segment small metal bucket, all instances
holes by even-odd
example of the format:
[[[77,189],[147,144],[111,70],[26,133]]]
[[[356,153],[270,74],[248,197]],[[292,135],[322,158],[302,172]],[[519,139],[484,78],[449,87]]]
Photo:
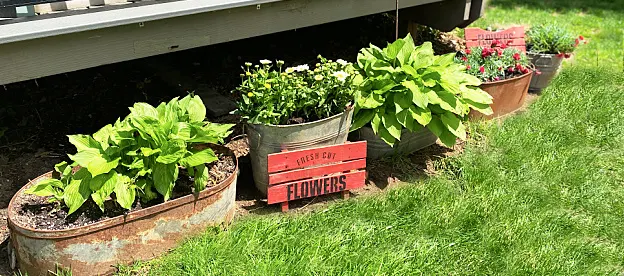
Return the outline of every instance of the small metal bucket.
[[[407,155],[437,143],[438,137],[427,128],[423,128],[417,132],[412,132],[406,129],[403,129],[401,135],[401,140],[396,142],[393,147],[390,146],[382,140],[379,136],[374,133],[372,128],[368,127],[362,127],[350,135],[350,139],[359,141],[363,140],[367,140],[367,158],[372,160],[397,155]]]
[[[345,112],[325,119],[313,122],[294,125],[258,125],[260,124],[247,125],[247,129],[250,147],[250,157],[252,165],[253,175],[255,185],[262,194],[267,195],[268,179],[267,155],[279,152],[283,150],[295,150],[306,149],[321,146],[341,144],[346,142],[352,120],[353,110],[350,106]]]
[[[551,54],[545,54],[527,53],[529,58],[534,65],[541,73],[540,75],[534,74],[531,81],[529,90],[533,91],[540,91],[548,86],[554,77],[556,76],[564,58]]]

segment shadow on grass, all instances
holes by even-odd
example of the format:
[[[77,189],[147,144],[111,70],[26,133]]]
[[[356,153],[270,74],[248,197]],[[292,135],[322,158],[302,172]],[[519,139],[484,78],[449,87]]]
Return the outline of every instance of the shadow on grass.
[[[548,9],[560,12],[571,10],[581,10],[579,11],[590,13],[598,11],[607,11],[624,12],[624,0],[601,0],[597,1],[579,0],[491,0],[487,6],[509,9],[520,7],[535,9]]]

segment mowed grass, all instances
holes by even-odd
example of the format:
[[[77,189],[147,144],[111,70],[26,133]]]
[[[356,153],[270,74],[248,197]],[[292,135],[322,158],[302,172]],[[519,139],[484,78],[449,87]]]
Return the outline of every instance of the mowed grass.
[[[248,217],[234,223],[228,231],[211,230],[186,242],[167,256],[139,266],[122,268],[122,273],[130,273],[135,269],[153,275],[413,275],[423,274],[572,275],[621,275],[624,271],[624,74],[616,62],[590,63],[595,49],[601,49],[600,59],[616,60],[623,57],[617,39],[606,31],[622,34],[624,6],[619,7],[620,1],[570,1],[562,7],[555,5],[564,1],[503,1],[491,2],[485,18],[477,22],[478,26],[515,23],[541,23],[554,19],[579,31],[594,30],[589,43],[526,113],[506,119],[504,123],[472,124],[484,138],[470,142],[464,154],[441,162],[442,175],[371,197],[345,201],[311,213]]]
[[[491,0],[483,17],[474,23],[471,27],[492,27],[493,29],[502,28],[513,25],[521,25],[530,26],[548,24],[556,24],[569,29],[578,35],[583,35],[590,43],[581,46],[582,51],[578,51],[570,63],[582,65],[614,67],[614,69],[624,73],[624,0]]]

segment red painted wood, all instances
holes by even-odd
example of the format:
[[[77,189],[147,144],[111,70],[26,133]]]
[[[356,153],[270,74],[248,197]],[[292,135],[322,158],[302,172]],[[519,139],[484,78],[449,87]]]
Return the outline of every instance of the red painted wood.
[[[466,41],[466,46],[469,47],[486,46],[490,47],[493,41],[494,40],[476,40],[472,41]],[[500,41],[505,44],[509,46],[524,46],[525,44],[525,40],[523,39],[501,39]]]
[[[282,171],[298,169],[312,166],[365,158],[366,156],[366,141],[360,141],[362,142],[347,143],[340,145],[327,146],[310,149],[294,151],[290,151],[272,154],[268,155],[268,172],[273,173]]]
[[[350,195],[350,191],[346,190],[342,192],[343,198],[343,199],[347,200],[345,199],[349,199]]]
[[[281,211],[283,212],[287,212],[289,209],[289,205],[288,201],[284,201],[286,202],[282,202],[281,205]]]
[[[344,173],[304,180],[275,185],[268,187],[268,204],[271,204],[294,200],[322,195],[356,189],[365,186],[365,171],[358,171],[356,172]]]
[[[490,46],[494,40],[499,40],[504,43],[508,44],[511,47],[521,50],[522,52],[526,52],[526,48],[524,27],[515,27],[507,29],[502,31],[494,32],[484,30],[477,28],[465,28],[466,47]]]
[[[479,28],[465,28],[465,40],[490,40],[497,39],[501,40],[504,39],[525,38],[525,31],[523,25],[518,27],[514,27],[500,31],[496,32],[484,30]]]
[[[283,172],[271,174],[269,176],[269,185],[273,185],[286,182],[290,182],[302,179],[310,178],[325,175],[353,170],[362,169],[366,167],[366,159],[359,159],[350,161],[342,162],[310,168],[298,169],[290,171]]]

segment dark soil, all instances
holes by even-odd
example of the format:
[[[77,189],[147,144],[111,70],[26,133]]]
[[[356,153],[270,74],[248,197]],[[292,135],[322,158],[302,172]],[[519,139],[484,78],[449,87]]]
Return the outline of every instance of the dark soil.
[[[147,202],[142,202],[137,200],[130,210],[126,210],[111,200],[105,201],[105,210],[103,213],[96,204],[90,199],[85,202],[75,213],[67,216],[68,208],[59,208],[59,205],[55,203],[48,203],[47,198],[24,194],[19,194],[15,199],[15,223],[31,228],[43,230],[58,230],[74,228],[89,225],[106,219],[115,217],[162,203],[162,198]],[[209,179],[207,187],[214,186],[223,181],[234,172],[236,168],[234,159],[231,155],[219,154],[219,160],[209,165]],[[180,170],[180,175],[172,193],[171,200],[179,198],[193,193],[193,187],[194,179],[187,174],[185,170]]]

